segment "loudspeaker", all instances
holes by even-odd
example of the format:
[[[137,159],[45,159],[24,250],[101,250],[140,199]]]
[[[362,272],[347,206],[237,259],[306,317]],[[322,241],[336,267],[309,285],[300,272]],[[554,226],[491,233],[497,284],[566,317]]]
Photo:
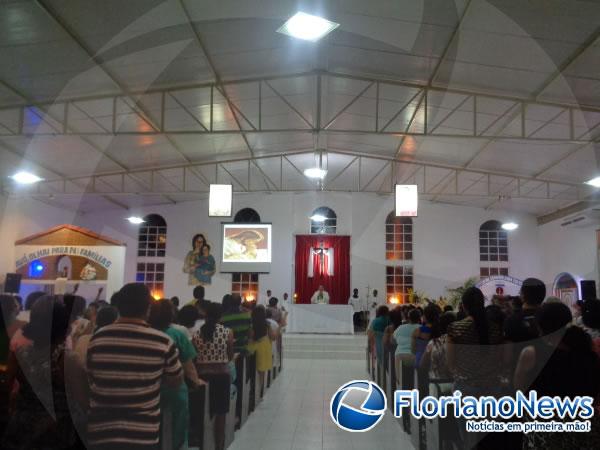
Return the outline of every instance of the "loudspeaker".
[[[4,292],[9,293],[18,294],[20,290],[21,282],[22,275],[18,273],[7,273],[6,276],[4,286]]]
[[[595,300],[597,297],[595,280],[583,280],[580,282],[581,292],[581,299],[585,301],[588,300]]]

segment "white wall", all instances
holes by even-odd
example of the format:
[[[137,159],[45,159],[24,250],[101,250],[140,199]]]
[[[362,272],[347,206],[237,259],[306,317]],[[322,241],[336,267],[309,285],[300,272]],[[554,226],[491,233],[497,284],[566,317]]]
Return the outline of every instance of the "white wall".
[[[387,214],[393,210],[393,197],[374,194],[315,192],[305,193],[244,194],[234,196],[234,212],[246,206],[256,209],[264,222],[273,222],[273,261],[271,274],[260,275],[261,292],[271,288],[275,295],[293,291],[294,234],[305,234],[309,232],[309,217],[314,209],[320,206],[328,206],[336,212],[338,217],[338,234],[352,235],[352,286],[364,290],[368,285],[385,293],[385,252],[384,225]],[[520,223],[520,228],[509,235],[510,274],[518,278],[533,276],[541,277],[550,284],[556,269],[543,266],[548,251],[541,253],[538,228],[534,217],[466,207],[420,202],[419,217],[414,219],[414,256],[415,288],[433,297],[444,295],[446,286],[452,287],[479,273],[478,248],[478,229],[483,222],[490,219],[506,220],[510,218]],[[16,203],[9,201],[2,216],[0,240],[9,244],[0,263],[1,274],[14,269],[14,250],[12,244],[15,240],[61,223],[70,223],[88,228],[127,244],[125,281],[135,280],[137,240],[137,228],[124,219],[129,215],[162,214],[168,225],[165,294],[169,296],[178,295],[185,303],[191,296],[191,288],[187,284],[187,275],[182,272],[183,260],[191,245],[191,238],[196,233],[204,233],[218,262],[220,253],[221,237],[221,219],[207,217],[207,200],[170,205],[147,207],[132,211],[112,210],[78,216],[34,201]],[[231,288],[231,275],[217,273],[213,278],[213,285],[207,288],[207,297],[217,300]],[[583,267],[591,262],[574,258],[573,262]],[[563,238],[544,234],[545,241]],[[593,266],[586,273],[595,271]]]
[[[0,195],[0,241],[2,245],[2,256],[0,260],[0,280],[4,280],[5,273],[15,271],[15,253],[14,242],[20,239],[60,224],[77,224],[76,213],[60,209],[31,199],[9,200]]]
[[[596,236],[597,225],[592,225],[580,228],[576,227],[561,227],[561,220],[539,226],[540,246],[540,255],[543,265],[543,278],[550,290],[554,280],[558,274],[565,272],[570,273],[578,281],[585,279],[594,279],[598,287],[598,258]]]
[[[256,209],[264,222],[273,222],[273,261],[271,274],[260,275],[261,292],[271,288],[275,295],[293,291],[294,234],[306,234],[309,230],[309,217],[314,209],[320,206],[328,206],[336,212],[338,217],[338,234],[352,235],[352,286],[364,290],[368,285],[385,293],[385,258],[384,225],[386,216],[393,208],[392,197],[371,194],[316,192],[315,193],[255,194],[235,195],[234,212],[246,206]],[[468,278],[479,274],[478,251],[478,229],[483,222],[490,219],[507,220],[507,214],[474,208],[436,204],[421,202],[419,217],[414,220],[415,246],[414,254],[415,288],[433,297],[444,295],[446,287],[458,285]],[[206,235],[217,261],[220,254],[220,219],[207,218],[207,201],[144,208],[134,212],[140,215],[155,213],[163,215],[168,225],[166,295],[177,295],[184,300],[190,298],[191,288],[187,286],[187,275],[182,272],[183,259],[191,246],[191,237],[200,231]],[[510,215],[522,225],[510,235],[509,248],[511,263],[511,274],[519,278],[542,275],[538,247],[537,227],[534,217]],[[138,228],[123,220],[127,213],[123,211],[107,211],[84,216],[78,224],[127,243],[126,280],[134,280]],[[213,278],[213,285],[207,288],[207,298],[218,299],[230,289],[231,275],[217,273]]]

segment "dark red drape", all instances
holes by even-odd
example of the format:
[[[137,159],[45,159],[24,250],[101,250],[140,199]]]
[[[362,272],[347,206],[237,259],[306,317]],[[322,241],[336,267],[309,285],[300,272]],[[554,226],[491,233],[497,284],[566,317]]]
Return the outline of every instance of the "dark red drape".
[[[331,304],[347,304],[350,293],[350,236],[316,235],[296,235],[295,262],[295,291],[298,295],[297,303],[309,303],[314,292],[322,285],[329,294]],[[317,266],[315,263],[314,277],[308,278],[309,259],[311,255],[310,248],[320,248],[322,242],[324,248],[334,248],[334,276],[318,275]]]

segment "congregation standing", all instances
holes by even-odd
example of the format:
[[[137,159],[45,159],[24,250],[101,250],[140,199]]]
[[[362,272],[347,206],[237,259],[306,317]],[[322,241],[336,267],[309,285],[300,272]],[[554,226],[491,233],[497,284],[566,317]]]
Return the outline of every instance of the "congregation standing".
[[[394,348],[396,373],[401,374],[400,365],[416,370],[420,379],[432,380],[446,388],[448,393],[458,390],[464,395],[501,397],[505,395],[514,396],[517,389],[527,394],[534,389],[540,396],[561,397],[588,396],[593,398],[595,411],[589,433],[481,433],[467,432],[463,418],[456,421],[455,440],[465,448],[492,449],[508,448],[539,449],[592,449],[600,446],[600,300],[589,300],[578,304],[574,315],[569,307],[553,296],[546,298],[546,288],[543,282],[532,277],[523,281],[519,297],[509,298],[494,297],[487,307],[482,291],[475,287],[464,290],[457,312],[448,304],[443,310],[433,302],[423,308],[412,304],[399,305],[390,310],[387,306],[379,306],[368,330],[369,344],[379,364],[384,356],[384,347]],[[398,388],[405,388],[413,381],[405,379]]]
[[[258,375],[262,378],[273,366],[274,343],[285,324],[285,313],[277,308],[277,298],[268,299],[268,308],[243,301],[238,294],[226,294],[221,305],[205,299],[203,286],[197,286],[193,293],[194,299],[179,310],[179,298],[154,300],[145,284],[129,283],[111,297],[110,302],[95,300],[87,306],[84,298],[73,294],[52,295],[36,292],[29,295],[23,309],[19,297],[0,295],[0,364],[6,367],[8,392],[9,418],[0,443],[1,449],[159,449],[163,444],[160,430],[164,420],[169,420],[172,429],[170,449],[187,448],[190,418],[188,400],[188,392],[204,385],[209,385],[209,411],[215,417],[214,440],[217,450],[224,448],[225,424],[235,377],[234,355],[256,353]]]

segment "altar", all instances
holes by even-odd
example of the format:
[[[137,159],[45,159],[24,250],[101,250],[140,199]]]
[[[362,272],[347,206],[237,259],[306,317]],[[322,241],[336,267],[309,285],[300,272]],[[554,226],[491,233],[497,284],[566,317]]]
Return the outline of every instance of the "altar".
[[[353,309],[351,305],[329,304],[291,304],[288,319],[287,332],[294,333],[318,333],[341,334],[354,334],[353,319]]]

